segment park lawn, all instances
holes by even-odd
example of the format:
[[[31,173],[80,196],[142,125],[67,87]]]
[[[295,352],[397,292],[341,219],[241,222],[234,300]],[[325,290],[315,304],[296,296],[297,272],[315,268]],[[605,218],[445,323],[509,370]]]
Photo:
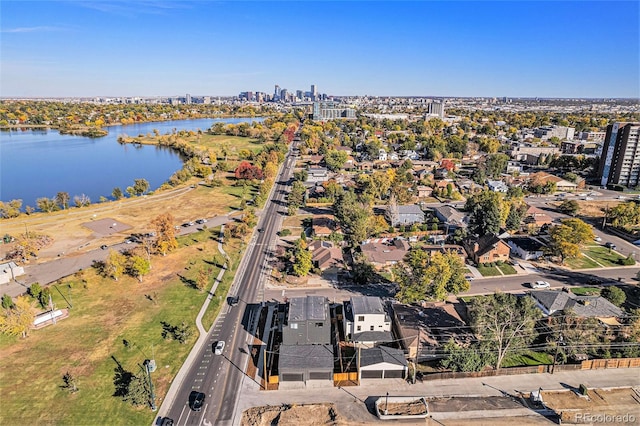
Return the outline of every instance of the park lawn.
[[[517,272],[513,266],[509,264],[505,263],[501,264],[503,265],[497,265],[497,267],[501,270],[504,275],[510,275],[517,274]]]
[[[127,371],[137,374],[141,372],[139,365],[147,358],[155,358],[158,368],[152,375],[158,405],[198,336],[194,321],[207,293],[198,291],[184,283],[194,278],[200,268],[206,266],[218,243],[210,238],[212,232],[202,231],[210,236],[163,257],[152,257],[152,270],[141,283],[127,276],[116,281],[98,276],[93,269],[63,279],[57,286],[61,293],[52,288],[53,301],[58,308],[68,307],[61,294],[69,299],[67,286],[71,285],[71,303],[70,316],[54,325],[32,332],[27,339],[0,337],[0,394],[2,402],[0,413],[0,424],[150,424],[155,414],[146,406],[136,408],[114,396],[114,370],[119,364]],[[185,344],[163,339],[161,321],[174,325],[184,322],[192,326],[194,333]],[[68,371],[76,378],[79,392],[72,394],[61,388],[63,375]]]
[[[527,351],[519,353],[515,353],[506,355],[502,362],[501,367],[517,367],[524,366],[547,365],[553,363],[553,357],[547,353],[541,352]]]
[[[600,295],[600,293],[601,289],[596,287],[573,287],[575,288],[570,288],[570,291],[574,294],[580,296],[587,296],[596,295],[594,296]]]
[[[478,270],[484,277],[501,276],[500,272],[496,266],[486,266],[480,265],[476,267]]]
[[[226,161],[235,160],[239,160],[239,152],[244,149],[248,150],[254,153],[259,152],[265,144],[253,138],[238,136],[216,135],[212,135],[204,133],[200,135],[196,133],[192,136],[187,135],[186,132],[182,135],[177,136],[178,139],[187,143],[200,147],[213,149],[217,153],[219,158],[222,159],[222,148],[226,149],[227,153]],[[166,138],[168,135],[152,136],[141,135],[141,136],[130,137],[126,139],[128,142],[149,145],[157,145],[161,138]]]
[[[596,261],[606,267],[616,266],[620,266],[619,260],[623,259],[625,258],[614,251],[609,252],[611,251],[607,248],[602,246],[588,246],[583,249],[583,252]]]

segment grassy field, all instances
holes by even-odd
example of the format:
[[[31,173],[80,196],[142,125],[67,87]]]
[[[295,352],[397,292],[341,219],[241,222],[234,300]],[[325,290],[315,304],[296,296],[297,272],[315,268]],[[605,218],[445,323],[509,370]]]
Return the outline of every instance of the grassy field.
[[[551,355],[541,352],[526,351],[522,353],[516,354],[510,354],[505,357],[502,362],[502,367],[508,367],[529,366],[553,364],[553,358]]]
[[[155,358],[158,369],[152,374],[158,405],[197,337],[194,320],[207,294],[192,287],[191,283],[202,268],[210,269],[210,285],[220,269],[213,264],[213,253],[217,253],[218,229],[208,229],[179,239],[180,249],[164,257],[152,257],[152,269],[141,284],[129,277],[123,277],[118,282],[98,276],[93,270],[85,271],[82,279],[73,275],[56,286],[72,304],[69,317],[41,330],[33,331],[27,339],[0,337],[0,398],[2,405],[0,424],[150,424],[154,416],[148,407],[136,408],[114,396],[114,369],[119,365],[135,375],[141,372],[140,364],[147,358]],[[175,326],[184,322],[192,326],[194,333],[186,344],[163,339],[161,320]],[[68,370],[76,377],[79,392],[72,394],[62,388],[62,377]],[[238,240],[227,240],[226,250],[239,258]],[[68,305],[59,292],[53,290],[53,301],[59,309]],[[213,303],[207,313],[209,326],[217,314],[221,304]],[[228,284],[217,290],[223,301]],[[230,283],[234,273],[226,273],[226,281]],[[54,410],[50,407],[65,407]]]
[[[497,267],[493,266],[486,266],[481,265],[477,266],[478,271],[485,277],[500,276],[501,276],[500,272]]]
[[[600,288],[592,287],[573,287],[575,288],[570,288],[570,291],[574,294],[580,296],[584,296],[599,295],[601,290]]]
[[[565,263],[573,269],[585,269],[616,266],[621,266],[617,261],[624,258],[612,250],[609,254],[609,249],[602,246],[587,246],[582,249],[582,253],[587,256],[581,255],[580,257],[573,259],[566,259]]]
[[[565,264],[572,269],[584,269],[597,268],[601,267],[597,263],[590,259],[582,255],[578,257],[571,259],[565,259]]]
[[[513,266],[509,264],[505,263],[501,265],[497,265],[497,267],[501,270],[504,275],[510,275],[517,274],[517,272]]]

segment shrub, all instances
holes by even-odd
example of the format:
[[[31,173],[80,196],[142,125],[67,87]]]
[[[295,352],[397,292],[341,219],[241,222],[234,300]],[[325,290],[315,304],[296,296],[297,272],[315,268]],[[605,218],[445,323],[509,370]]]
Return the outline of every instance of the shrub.
[[[284,236],[288,236],[291,235],[291,230],[289,229],[284,229],[282,230],[281,230],[279,234],[284,237]]]
[[[622,305],[626,300],[626,295],[623,290],[614,286],[610,286],[605,288],[601,292],[601,296],[603,297],[615,305],[618,306]]]
[[[621,265],[629,266],[630,265],[635,265],[636,261],[630,256],[629,256],[625,258],[618,259],[617,263]]]

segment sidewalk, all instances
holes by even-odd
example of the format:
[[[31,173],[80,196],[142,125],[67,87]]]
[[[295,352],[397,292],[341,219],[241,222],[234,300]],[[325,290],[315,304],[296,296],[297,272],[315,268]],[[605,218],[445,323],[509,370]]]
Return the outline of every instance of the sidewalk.
[[[343,388],[330,387],[326,388],[267,391],[261,391],[254,381],[245,380],[235,417],[238,425],[244,410],[254,406],[331,402],[335,403],[342,418],[371,422],[378,421],[372,414],[368,419],[363,418],[364,413],[369,413],[364,402],[370,397],[384,396],[387,392],[394,396],[414,396],[437,397],[466,396],[485,397],[492,396],[504,396],[503,392],[514,394],[536,390],[565,390],[569,388],[577,388],[581,383],[591,388],[640,387],[640,369],[635,368],[627,369],[613,369],[555,372],[555,374],[533,374],[425,381],[412,385],[402,379],[377,379],[365,380],[362,385]]]

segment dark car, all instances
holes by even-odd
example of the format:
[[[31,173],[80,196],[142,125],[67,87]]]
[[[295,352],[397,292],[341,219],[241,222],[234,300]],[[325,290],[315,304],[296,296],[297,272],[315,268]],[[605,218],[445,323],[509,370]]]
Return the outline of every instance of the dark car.
[[[232,296],[228,297],[228,303],[230,306],[234,306],[238,304],[239,302],[239,296]]]
[[[261,233],[265,230],[262,228],[258,228],[258,232]]]
[[[99,247],[103,250],[105,250],[109,247],[106,245],[102,245]]]
[[[201,392],[193,391],[192,391],[189,397],[189,404],[190,408],[194,411],[201,411],[202,407],[204,404],[205,394]]]
[[[605,247],[610,248],[608,249],[614,250],[616,249],[616,245],[610,242],[606,242],[608,243],[605,243]]]
[[[161,426],[173,426],[174,424],[174,423],[173,419],[166,417],[164,417],[160,425]]]

